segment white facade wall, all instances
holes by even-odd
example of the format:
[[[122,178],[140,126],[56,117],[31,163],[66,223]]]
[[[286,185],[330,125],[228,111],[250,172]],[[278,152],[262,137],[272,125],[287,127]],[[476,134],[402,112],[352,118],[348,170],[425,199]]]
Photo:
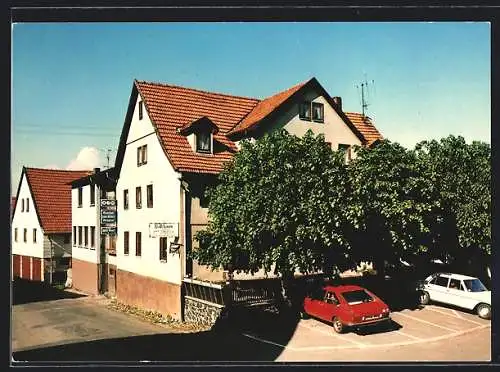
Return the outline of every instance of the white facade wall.
[[[97,263],[99,258],[100,248],[99,212],[99,199],[100,191],[98,187],[94,185],[84,185],[82,188],[82,206],[79,208],[78,201],[78,187],[73,188],[71,192],[72,198],[72,236],[71,240],[72,248],[72,257],[76,259],[93,263]],[[95,201],[94,206],[90,204],[90,197],[91,187],[95,187]],[[91,226],[95,227],[95,243],[94,247],[91,247]],[[82,226],[82,245],[78,244],[78,226]],[[88,226],[88,244],[86,247],[84,237],[85,231],[84,226]],[[76,244],[75,241],[75,236],[73,236],[75,225],[76,227]]]
[[[138,105],[139,97],[136,103],[130,126],[122,167],[116,189],[118,204],[118,228],[116,265],[118,270],[123,270],[149,277],[177,284],[181,284],[181,258],[179,253],[168,254],[166,262],[160,261],[160,255],[159,238],[149,238],[149,223],[159,222],[174,223],[178,224],[180,233],[180,174],[174,171],[162,149],[152,124],[144,108],[143,119],[139,121],[138,114]],[[137,166],[137,148],[147,144],[147,164]],[[142,253],[140,257],[136,257],[136,232],[141,232],[142,244]],[[149,184],[153,185],[153,208],[147,208],[147,188]],[[136,209],[136,190],[137,186],[141,186],[142,200],[142,209]],[[124,231],[129,231],[129,255],[124,255]],[[129,205],[127,210],[124,209],[124,192],[127,188],[129,195]]]
[[[295,135],[301,138],[310,128],[315,135],[324,134],[326,142],[331,142],[333,150],[337,150],[339,144],[361,145],[361,141],[352,131],[323,96],[319,95],[316,92],[312,91],[305,94],[304,100],[315,102],[323,104],[324,110],[324,122],[322,123],[312,121],[303,120],[299,118],[299,106],[300,102],[294,105],[276,120],[271,130],[279,128],[284,128],[290,133]],[[356,156],[353,152],[353,158]]]
[[[15,211],[12,222],[12,232],[11,236],[12,248],[12,254],[43,258],[44,256],[43,244],[44,238],[44,233],[41,227],[27,180],[26,174],[23,174],[21,181],[21,186],[17,198]],[[27,230],[27,241],[23,242],[23,231],[25,227]],[[33,229],[36,229],[36,243],[33,242]],[[29,199],[29,211],[26,213],[26,199]],[[22,213],[22,200],[25,199],[25,211]],[[15,240],[15,230],[17,227],[17,243]]]

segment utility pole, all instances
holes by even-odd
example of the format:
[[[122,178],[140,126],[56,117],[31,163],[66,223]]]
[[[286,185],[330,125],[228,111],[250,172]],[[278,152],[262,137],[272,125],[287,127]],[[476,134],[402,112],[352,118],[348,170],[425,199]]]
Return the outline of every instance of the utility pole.
[[[374,84],[374,80],[372,80],[368,82],[366,78],[366,74],[365,73],[365,78],[363,82],[362,81],[360,85],[356,85],[356,88],[361,89],[361,99],[362,113],[363,117],[366,116],[367,109],[369,105],[368,101],[367,103],[368,90],[369,83],[373,84]]]

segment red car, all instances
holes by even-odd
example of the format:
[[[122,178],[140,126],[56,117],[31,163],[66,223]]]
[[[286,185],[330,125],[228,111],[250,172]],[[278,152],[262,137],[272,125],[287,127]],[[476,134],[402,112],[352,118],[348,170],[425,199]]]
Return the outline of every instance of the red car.
[[[334,329],[337,333],[341,333],[345,331],[347,327],[354,327],[377,324],[384,322],[390,322],[390,309],[382,300],[365,288],[355,285],[344,285],[336,286],[328,285],[314,291],[305,298],[303,305],[303,315],[311,316],[332,323]]]

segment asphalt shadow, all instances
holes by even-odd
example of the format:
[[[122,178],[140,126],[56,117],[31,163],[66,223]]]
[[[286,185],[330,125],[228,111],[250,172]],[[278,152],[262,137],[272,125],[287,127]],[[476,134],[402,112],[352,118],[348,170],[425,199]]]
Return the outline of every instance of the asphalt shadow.
[[[359,327],[352,330],[355,334],[362,336],[372,335],[374,334],[387,333],[399,330],[404,327],[393,319],[391,321],[386,323],[378,324],[370,326]]]
[[[12,283],[12,297],[13,305],[17,305],[35,302],[46,301],[50,301],[69,298],[85,297],[84,295],[78,294],[55,288],[49,284],[42,282],[37,282],[16,278]]]
[[[238,309],[222,319],[218,320],[211,330],[192,333],[167,333],[116,338],[66,344],[15,352],[12,357],[16,361],[41,362],[116,361],[130,362],[141,361],[176,362],[216,361],[227,362],[267,362],[276,360],[284,349],[278,345],[268,344],[243,336],[244,332],[258,332],[264,329],[273,329],[275,342],[286,345],[295,331],[298,321],[298,317],[275,313],[261,309]]]

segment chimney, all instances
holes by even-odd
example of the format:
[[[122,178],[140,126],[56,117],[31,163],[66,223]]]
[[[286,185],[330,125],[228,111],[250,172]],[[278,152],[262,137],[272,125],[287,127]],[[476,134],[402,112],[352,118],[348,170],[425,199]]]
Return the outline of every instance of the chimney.
[[[94,168],[93,170],[94,174],[96,174],[100,172],[100,168]]]
[[[342,111],[342,101],[341,97],[337,96],[332,98],[334,102],[341,111]]]

